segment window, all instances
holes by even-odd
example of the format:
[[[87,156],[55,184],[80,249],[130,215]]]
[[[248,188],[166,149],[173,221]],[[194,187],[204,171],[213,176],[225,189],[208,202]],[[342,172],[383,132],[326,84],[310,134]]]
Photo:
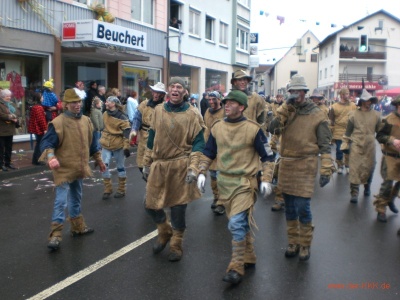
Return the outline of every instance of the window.
[[[307,37],[307,44],[310,44],[311,40],[310,37]]]
[[[298,71],[290,71],[290,77],[291,79],[294,75],[298,74]]]
[[[224,23],[220,22],[220,27],[219,42],[220,44],[227,45],[228,36],[228,25]]]
[[[76,2],[84,4],[89,5],[104,4],[105,6],[105,0],[73,0]]]
[[[327,68],[325,68],[324,71],[324,77],[326,80],[327,76]]]
[[[322,70],[320,70],[319,73],[319,78],[321,81],[322,77]]]
[[[153,24],[153,0],[131,0],[131,15],[133,20],[139,21],[144,23]]]
[[[206,16],[206,21],[205,34],[205,38],[208,40],[214,41],[214,19],[208,16]]]
[[[334,46],[335,46],[333,42],[331,45],[331,54],[334,54]]]
[[[243,30],[239,28],[237,30],[236,47],[239,49],[247,51],[250,49],[248,47],[249,43],[249,32]]]
[[[245,6],[249,7],[249,0],[238,0],[238,2]]]
[[[317,56],[318,58],[317,54],[311,54],[310,61],[313,62],[317,62],[318,59]]]
[[[373,79],[373,67],[367,67],[367,80],[371,82]]]
[[[328,48],[325,48],[325,57],[329,56],[328,55]]]
[[[199,36],[200,18],[200,12],[196,11],[197,10],[190,9],[189,16],[189,33],[195,35]]]
[[[182,8],[182,4],[178,2],[171,0],[170,3],[170,18],[171,18],[170,22],[170,26],[177,28],[179,28],[179,26],[175,26],[171,25],[173,24],[172,20],[174,19],[178,20],[176,21],[181,20],[181,18],[182,12],[181,14]]]
[[[330,77],[333,77],[334,67],[335,66],[331,65],[330,70]]]

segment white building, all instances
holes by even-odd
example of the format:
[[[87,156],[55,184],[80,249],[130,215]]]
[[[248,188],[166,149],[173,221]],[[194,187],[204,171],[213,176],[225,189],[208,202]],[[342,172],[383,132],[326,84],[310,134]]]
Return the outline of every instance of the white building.
[[[191,93],[201,94],[205,91],[216,90],[223,92],[229,91],[232,73],[237,69],[247,69],[249,65],[250,10],[250,0],[213,0],[169,0],[170,8],[169,13],[171,21],[174,17],[180,21],[180,29],[170,26],[168,39],[170,60],[169,72],[171,76],[178,76],[186,78]]]
[[[380,10],[326,37],[319,45],[318,88],[330,99],[336,98],[341,88],[345,86],[349,88],[352,96],[356,97],[361,93],[362,87],[362,80],[364,79],[366,89],[372,94],[377,90],[400,86],[400,62],[399,58],[400,52],[400,20],[384,10]]]
[[[319,41],[311,31],[307,31],[302,37],[298,39],[294,45],[288,51],[268,72],[269,78],[267,79],[270,83],[266,85],[265,93],[268,95],[275,96],[278,94],[282,94],[286,92],[286,87],[289,82],[291,77],[296,74],[299,74],[305,77],[305,80],[311,92],[317,87],[318,61],[318,53],[313,49],[318,45]]]

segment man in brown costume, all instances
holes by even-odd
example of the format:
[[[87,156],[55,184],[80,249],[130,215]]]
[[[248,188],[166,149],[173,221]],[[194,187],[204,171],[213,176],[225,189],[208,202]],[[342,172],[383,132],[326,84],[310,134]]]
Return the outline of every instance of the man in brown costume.
[[[338,169],[338,174],[342,174],[344,166],[349,174],[349,155],[343,153],[340,149],[342,142],[342,138],[345,132],[348,120],[349,112],[356,109],[356,105],[352,102],[351,102],[349,97],[350,95],[348,88],[342,88],[340,91],[340,101],[332,105],[328,115],[330,119],[333,132],[333,139],[335,140],[336,148],[336,161]]]
[[[68,219],[71,223],[71,235],[74,236],[92,233],[94,230],[86,225],[81,211],[82,189],[83,178],[87,177],[92,175],[88,160],[91,156],[100,167],[101,172],[104,172],[106,168],[101,158],[101,153],[98,144],[92,138],[93,127],[89,117],[82,115],[82,101],[73,89],[67,89],[64,94],[63,101],[64,112],[49,123],[47,132],[42,139],[40,146],[42,153],[39,161],[46,161],[53,173],[56,194],[55,199],[48,248],[55,251],[59,248],[62,237],[63,224],[66,218],[64,210],[68,207],[69,218]]]
[[[102,148],[102,159],[106,166],[106,171],[102,174],[104,186],[103,200],[108,200],[110,197],[113,191],[111,174],[109,170],[112,158],[115,159],[118,175],[118,187],[117,191],[114,195],[114,198],[121,198],[125,196],[126,190],[126,181],[127,177],[125,167],[125,158],[130,157],[130,147],[129,143],[130,125],[128,117],[123,111],[123,107],[119,99],[115,96],[109,96],[106,101],[106,110],[103,115],[104,127],[100,141]]]
[[[274,189],[275,196],[274,203],[271,208],[271,211],[279,211],[284,210],[284,201],[282,193],[277,184]],[[283,94],[278,94],[274,103],[271,104],[273,113],[273,118],[277,116],[277,111],[279,107],[283,104],[283,100],[284,98]],[[271,148],[275,153],[279,153],[279,149],[280,137],[279,135],[272,135],[271,133],[270,144]],[[274,169],[274,173],[273,178],[274,178],[274,182],[278,183],[279,164],[276,164]]]
[[[396,99],[392,100],[391,105],[395,106],[395,110],[383,119],[382,127],[377,134],[376,138],[382,146],[382,153],[383,153],[381,165],[381,175],[383,179],[379,193],[376,197],[374,204],[378,213],[377,218],[380,222],[387,222],[386,213],[386,205],[393,213],[399,213],[394,203],[395,198],[397,197],[400,189],[400,95]],[[400,229],[398,233],[400,234]]]
[[[359,187],[360,183],[364,185],[364,196],[370,196],[370,188],[376,163],[375,158],[376,151],[375,146],[375,133],[378,132],[381,122],[380,113],[371,109],[371,105],[377,103],[377,98],[370,95],[364,88],[357,105],[358,109],[350,112],[346,131],[342,139],[341,149],[345,154],[349,154],[349,163],[350,171],[349,176],[351,197],[350,202],[354,204],[358,202]]]
[[[321,158],[320,175],[320,186],[322,187],[329,183],[332,172],[333,164],[330,153],[330,147],[331,133],[329,127],[327,115],[312,102],[305,99],[305,95],[308,89],[303,76],[296,74],[291,79],[288,90],[291,94],[287,101],[277,111],[278,116],[270,122],[269,131],[273,134],[281,134],[279,177],[278,185],[282,192],[285,202],[285,211],[287,223],[288,246],[284,256],[289,257],[294,257],[298,254],[301,261],[309,260],[310,254],[310,249],[313,233],[312,217],[310,204],[312,195],[314,191],[314,183],[318,168],[318,154]]]
[[[204,115],[204,120],[206,128],[204,135],[205,141],[207,141],[210,134],[210,131],[213,124],[216,121],[224,118],[224,110],[221,104],[221,96],[219,92],[215,91],[208,94],[209,107],[206,111]],[[219,194],[217,184],[217,175],[216,164],[216,158],[211,165],[209,169],[210,175],[211,187],[213,194],[214,198],[212,203],[211,208],[216,215],[222,215],[226,212],[224,206],[218,203]]]
[[[324,96],[316,89],[314,89],[313,93],[309,98],[323,111],[328,115],[329,113],[329,108],[325,105],[324,100]]]
[[[143,158],[147,144],[148,132],[150,128],[151,118],[154,110],[156,106],[163,103],[164,99],[166,93],[164,83],[159,82],[153,86],[150,86],[151,92],[152,97],[143,101],[139,104],[138,108],[135,113],[133,120],[132,125],[130,136],[130,140],[139,134],[138,139],[137,159],[136,160],[139,169],[141,173],[143,169]]]
[[[170,242],[170,251],[168,259],[173,262],[181,259],[183,251],[182,246],[183,235],[186,227],[185,214],[187,204],[201,196],[195,181],[198,174],[198,166],[201,153],[204,147],[203,122],[201,114],[192,106],[183,100],[186,89],[186,85],[183,79],[179,77],[172,77],[169,84],[169,91],[170,101],[156,107],[152,115],[147,145],[143,161],[143,176],[147,181],[145,207],[148,213],[157,225],[158,237],[152,251],[156,254],[163,250],[168,242]],[[171,228],[163,208],[171,208]]]
[[[224,205],[229,220],[228,227],[232,235],[232,257],[223,280],[233,284],[239,283],[242,279],[246,266],[254,266],[256,262],[256,257],[254,249],[254,239],[250,231],[250,225],[253,221],[252,214],[257,195],[258,185],[256,176],[258,172],[261,160],[263,171],[261,178],[260,191],[265,194],[270,194],[272,190],[272,168],[274,156],[268,156],[264,146],[265,136],[260,126],[255,122],[244,117],[243,111],[247,108],[248,99],[245,94],[237,90],[232,90],[223,100],[226,118],[214,122],[200,162],[200,174],[198,178],[198,188],[204,190],[205,175],[209,167],[218,155],[217,163],[218,177],[219,202]]]
[[[250,92],[248,89],[248,85],[251,81],[252,77],[247,74],[244,70],[236,70],[233,74],[231,81],[232,86],[232,90],[237,90],[241,91],[247,95],[248,101],[248,108],[244,112],[244,116],[248,119],[258,123],[258,124],[263,125],[265,121],[266,117],[265,108],[265,101],[260,95],[255,92]]]

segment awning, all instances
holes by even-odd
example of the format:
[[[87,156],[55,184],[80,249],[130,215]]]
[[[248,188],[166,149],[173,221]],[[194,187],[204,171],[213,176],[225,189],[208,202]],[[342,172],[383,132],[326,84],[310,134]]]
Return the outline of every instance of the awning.
[[[149,57],[142,55],[129,51],[124,51],[124,52],[110,48],[88,47],[62,47],[62,51],[63,59],[67,61],[99,61],[106,62],[129,61],[150,61]]]

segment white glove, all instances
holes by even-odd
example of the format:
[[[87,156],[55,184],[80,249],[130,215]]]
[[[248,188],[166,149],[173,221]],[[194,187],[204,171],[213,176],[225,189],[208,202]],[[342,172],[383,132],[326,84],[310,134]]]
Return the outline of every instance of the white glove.
[[[260,185],[260,191],[263,195],[264,196],[269,196],[272,192],[273,188],[271,183],[265,182],[261,182]]]
[[[199,190],[203,193],[205,192],[205,183],[206,179],[205,175],[201,174],[200,174],[197,179],[197,186]]]

